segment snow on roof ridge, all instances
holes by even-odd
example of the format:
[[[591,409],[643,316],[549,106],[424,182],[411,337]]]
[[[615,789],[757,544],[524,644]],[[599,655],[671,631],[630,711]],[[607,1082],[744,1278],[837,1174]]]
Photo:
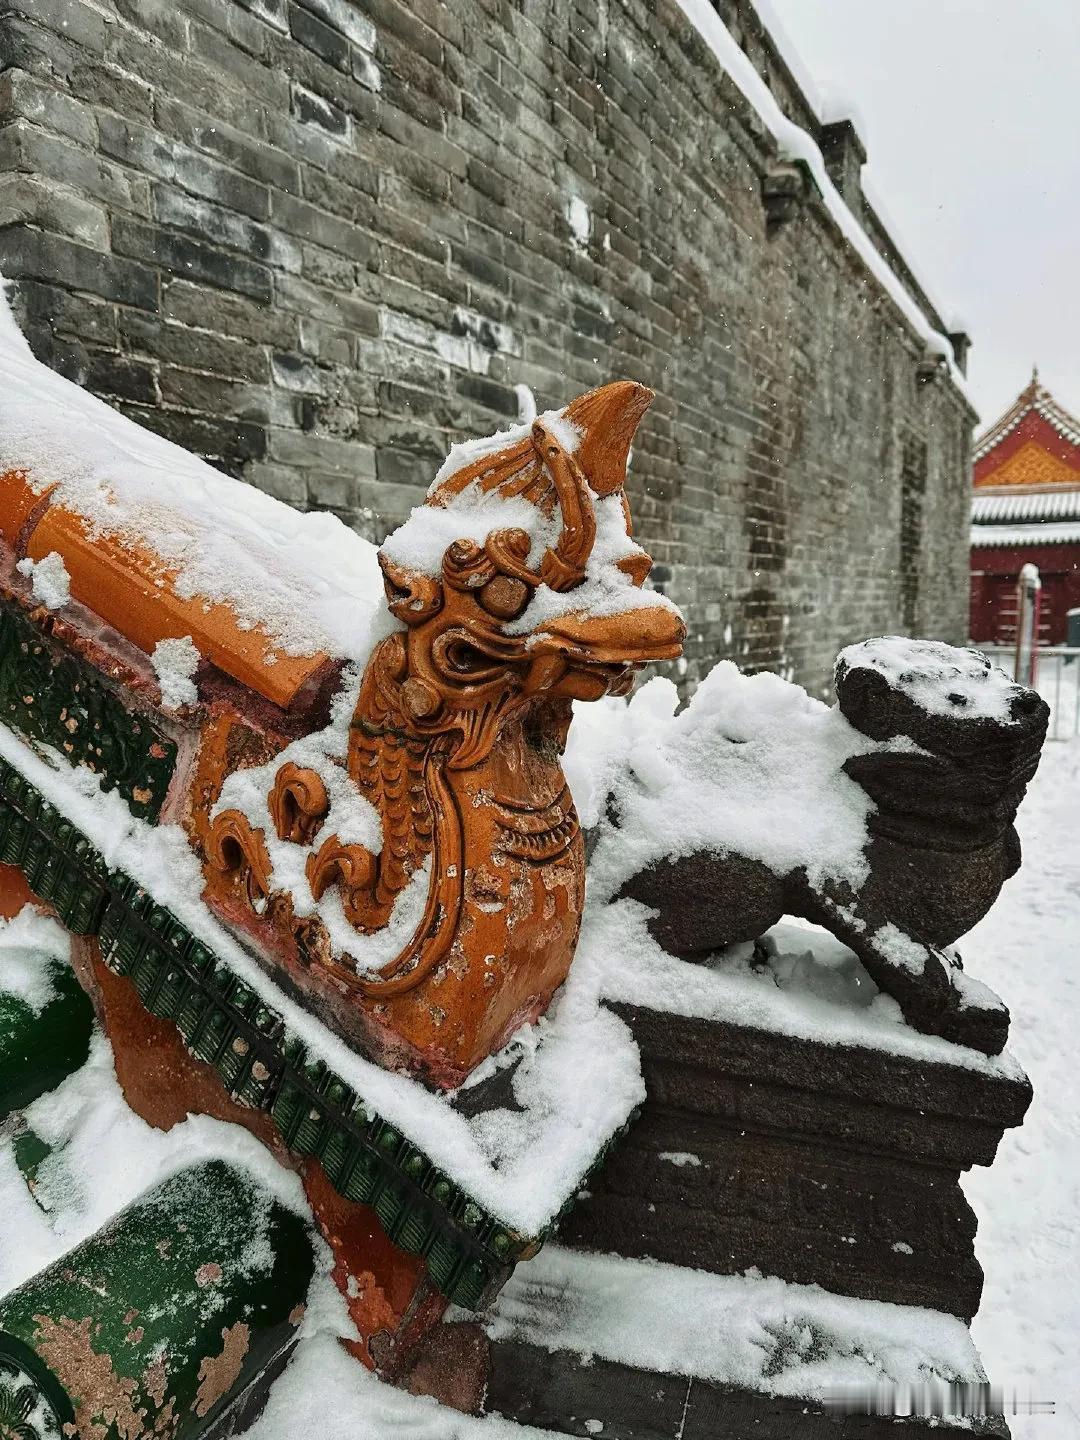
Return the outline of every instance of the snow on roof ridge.
[[[1001,417],[976,438],[973,449],[973,460],[978,461],[991,451],[1013,431],[1027,414],[1033,411],[1041,416],[1064,438],[1080,446],[1080,422],[1058,402],[1048,388],[1039,382],[1036,374]]]
[[[173,582],[177,595],[229,605],[241,629],[261,630],[283,654],[300,655],[322,653],[359,660],[370,649],[370,614],[381,604],[382,585],[372,546],[328,512],[301,513],[252,485],[228,476],[193,453],[131,419],[35,358],[7,303],[4,277],[0,277],[0,471],[20,472],[38,494],[54,484],[52,506],[82,517],[95,532],[140,544],[175,571]]]
[[[998,524],[1011,521],[1057,519],[1080,519],[1080,473],[1078,473],[1078,483],[1074,486],[1061,483],[1027,487],[1003,486],[990,493],[991,487],[980,487],[975,493],[972,509],[972,522],[978,524]]]
[[[1011,526],[999,524],[972,524],[970,544],[972,548],[1002,548],[1029,544],[1036,545],[1069,544],[1080,543],[1080,520],[1054,523],[1041,522]]]
[[[945,359],[954,385],[974,409],[974,403],[966,380],[957,366],[950,341],[930,323],[923,310],[873,244],[865,229],[837,190],[827,172],[821,151],[812,136],[785,116],[765,81],[758,75],[747,55],[742,51],[709,0],[678,0],[679,7],[715,56],[719,64],[757,114],[787,157],[806,163],[835,223],[930,352]]]

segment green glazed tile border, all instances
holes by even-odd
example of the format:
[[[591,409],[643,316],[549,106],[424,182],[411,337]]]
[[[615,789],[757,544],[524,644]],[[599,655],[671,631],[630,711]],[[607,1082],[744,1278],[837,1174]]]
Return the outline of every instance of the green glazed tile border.
[[[129,710],[95,669],[50,640],[13,604],[0,601],[0,720],[30,739],[49,744],[76,763],[100,775],[103,789],[118,790],[136,817],[155,821],[160,811],[176,764],[177,744],[153,725],[147,716]]]
[[[392,1242],[425,1259],[434,1284],[456,1304],[475,1310],[495,1295],[522,1254],[535,1248],[533,1241],[510,1230],[474,1202],[397,1129],[366,1108],[354,1091],[287,1030],[280,1016],[169,911],[123,872],[109,870],[90,843],[7,762],[0,759],[0,862],[19,865],[35,893],[52,903],[62,921],[77,934],[97,934],[105,961],[115,973],[130,979],[148,1011],[175,1023],[191,1053],[213,1067],[233,1097],[269,1112],[293,1153],[318,1157],[336,1189],[346,1198],[371,1205]]]

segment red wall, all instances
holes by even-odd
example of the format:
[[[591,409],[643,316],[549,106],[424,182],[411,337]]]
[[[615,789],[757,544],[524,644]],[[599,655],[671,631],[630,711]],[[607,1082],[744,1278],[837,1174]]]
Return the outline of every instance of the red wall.
[[[1058,645],[1066,641],[1066,611],[1080,607],[1080,544],[1005,548],[979,547],[971,549],[971,639],[977,643],[1012,643],[1015,639],[1016,583],[1022,564],[1033,563],[1038,567],[1043,585],[1040,613],[1040,643]]]

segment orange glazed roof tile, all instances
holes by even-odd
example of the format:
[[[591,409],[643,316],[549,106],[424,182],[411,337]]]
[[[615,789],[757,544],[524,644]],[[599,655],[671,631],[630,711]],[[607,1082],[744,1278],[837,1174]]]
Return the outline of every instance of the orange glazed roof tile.
[[[375,548],[328,514],[302,514],[226,474],[120,414],[37,361],[0,300],[0,537],[19,559],[59,554],[68,575],[72,597],[150,655],[159,641],[190,636],[199,653],[229,676],[278,706],[287,707],[329,661],[364,661],[371,646],[370,627],[383,595]]]

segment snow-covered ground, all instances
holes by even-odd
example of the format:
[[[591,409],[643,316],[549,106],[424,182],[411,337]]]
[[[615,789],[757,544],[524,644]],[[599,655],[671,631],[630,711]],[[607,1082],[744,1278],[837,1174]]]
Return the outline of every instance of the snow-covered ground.
[[[1018,825],[1024,848],[1024,868],[1006,887],[991,914],[960,944],[967,966],[1005,999],[1013,1013],[1010,1048],[1031,1077],[1036,1095],[1023,1128],[1007,1133],[992,1168],[975,1170],[965,1178],[964,1188],[979,1218],[977,1253],[986,1272],[986,1288],[973,1332],[992,1382],[1024,1399],[1056,1401],[1056,1415],[1009,1416],[1015,1440],[1080,1440],[1080,1380],[1077,1376],[1076,1348],[1080,1330],[1080,1106],[1077,1095],[1080,1019],[1080,978],[1075,965],[1080,937],[1080,740],[1072,736],[1075,680],[1070,667],[1063,676],[1060,733],[1070,738],[1047,742],[1039,772],[1020,812]],[[1057,675],[1049,664],[1039,678],[1040,688],[1053,705]]]

